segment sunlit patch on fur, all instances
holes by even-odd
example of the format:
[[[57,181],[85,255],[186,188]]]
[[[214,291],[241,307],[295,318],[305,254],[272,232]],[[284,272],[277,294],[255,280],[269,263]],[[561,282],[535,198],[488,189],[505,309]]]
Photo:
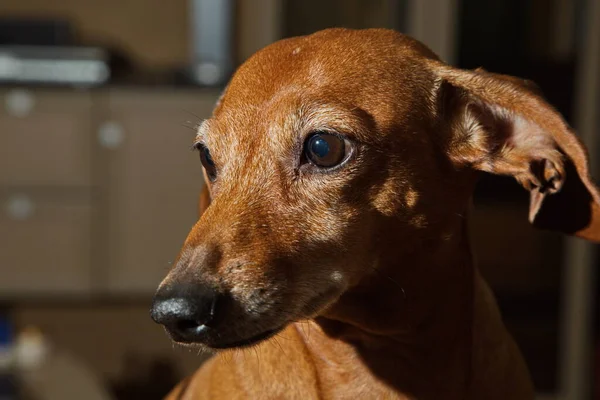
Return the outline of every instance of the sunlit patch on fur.
[[[414,190],[410,188],[405,191],[404,200],[407,207],[412,208],[415,206],[419,198],[419,194]]]
[[[416,215],[411,218],[410,220],[410,224],[417,228],[421,229],[426,227],[427,225],[427,221],[425,215],[421,214],[420,215]]]
[[[340,220],[335,218],[316,214],[317,215],[309,215],[307,219],[307,228],[312,229],[309,236],[309,241],[313,243],[334,242],[338,242],[340,237],[340,233],[345,228],[345,224]]]
[[[312,82],[319,86],[321,85],[325,85],[329,80],[324,67],[321,63],[315,62],[310,65],[309,70],[309,75]]]
[[[331,128],[343,134],[352,134],[358,136],[362,136],[367,129],[364,126],[364,122],[359,115],[333,104],[313,104],[307,107],[302,107],[300,111],[301,123],[304,128],[310,130],[315,130]],[[319,66],[315,66],[310,69],[315,73],[320,73]]]
[[[442,235],[442,240],[446,241],[450,241],[455,236],[451,233],[445,233],[443,234]]]
[[[394,180],[387,180],[377,192],[373,200],[373,206],[383,215],[391,217],[397,214],[398,210],[402,205],[403,200],[401,194],[396,190],[397,185]],[[409,190],[415,194],[410,196],[411,200],[414,200],[415,204],[418,197],[415,191]],[[408,195],[404,195],[404,203],[407,203]]]
[[[333,271],[330,276],[332,281],[336,282],[337,283],[341,283],[343,279],[343,274],[339,271]]]

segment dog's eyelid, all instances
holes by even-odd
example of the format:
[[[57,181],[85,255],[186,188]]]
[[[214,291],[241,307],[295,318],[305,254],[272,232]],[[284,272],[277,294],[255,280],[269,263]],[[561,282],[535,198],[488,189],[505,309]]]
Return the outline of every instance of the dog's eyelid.
[[[308,126],[304,129],[300,139],[303,141],[315,133],[319,132],[323,132],[337,136],[355,145],[364,145],[369,144],[364,140],[369,136],[365,134],[366,130],[362,127],[338,126],[331,124],[332,125]]]
[[[354,142],[356,137],[353,131],[349,130],[345,130],[339,129],[329,126],[321,126],[319,127],[310,127],[304,131],[301,135],[300,140],[304,141],[311,136],[317,133],[324,133],[336,136],[342,139],[347,141]]]
[[[207,147],[205,143],[201,141],[196,141],[192,144],[191,149],[193,151],[201,151],[202,149]]]
[[[192,148],[195,150],[199,150],[203,148],[212,148],[212,143],[210,146],[207,142],[204,137],[198,136],[197,136],[194,141],[192,145]]]
[[[358,142],[366,140],[372,127],[370,121],[365,119],[364,113],[360,109],[348,108],[344,106],[318,104],[317,106],[306,108],[299,117],[301,125],[305,133],[317,131],[325,131],[329,133],[338,134],[347,138],[352,141]]]
[[[323,127],[322,128],[310,129],[307,130],[302,136],[302,140],[305,140],[311,136],[320,133],[322,133],[339,137],[339,138],[346,139],[347,135],[343,134],[337,130],[331,128]]]

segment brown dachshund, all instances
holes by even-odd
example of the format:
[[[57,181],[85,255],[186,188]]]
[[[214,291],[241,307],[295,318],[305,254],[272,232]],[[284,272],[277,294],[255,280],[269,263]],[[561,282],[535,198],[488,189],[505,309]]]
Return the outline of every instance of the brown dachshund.
[[[201,124],[195,141],[204,167],[209,191],[201,199],[202,216],[190,232],[177,261],[157,291],[152,310],[153,320],[164,325],[174,342],[219,352],[194,375],[171,393],[172,399],[533,399],[534,393],[526,364],[503,323],[492,294],[473,264],[466,220],[475,183],[482,172],[512,176],[531,193],[530,222],[541,228],[558,230],[594,241],[600,239],[600,196],[589,175],[585,148],[558,114],[527,81],[477,70],[460,70],[444,63],[423,44],[393,31],[331,29],[303,37],[282,40],[258,52],[237,70],[210,118]]]

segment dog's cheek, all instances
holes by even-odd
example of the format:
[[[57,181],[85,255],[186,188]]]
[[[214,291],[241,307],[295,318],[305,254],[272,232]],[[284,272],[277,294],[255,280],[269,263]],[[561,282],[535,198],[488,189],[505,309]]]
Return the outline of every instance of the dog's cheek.
[[[355,221],[360,218],[361,211],[359,206],[350,202],[344,201],[344,197],[339,192],[332,195],[329,193],[302,207],[298,212],[302,217],[300,221],[303,227],[303,234],[310,238],[310,242],[338,247],[344,243],[347,233],[351,228]]]
[[[340,242],[346,223],[341,219],[331,215],[318,214],[316,215],[307,215],[306,219],[306,223],[310,231],[308,231],[306,235],[310,243],[334,246],[336,244]]]
[[[357,204],[348,202],[344,203],[339,201],[334,207],[325,207],[315,212],[309,213],[306,217],[308,242],[307,253],[320,257],[314,261],[317,271],[311,271],[310,275],[316,278],[313,287],[318,288],[322,291],[335,287],[346,287],[361,270],[361,265],[364,260],[368,259],[371,239],[369,234],[373,225],[372,216],[367,205]]]
[[[316,315],[332,302],[336,300],[347,287],[347,280],[346,271],[336,266],[317,263],[311,263],[304,266],[303,271],[299,273],[292,287],[289,287],[284,302],[286,309],[282,311],[287,314],[291,314],[298,318],[309,318]]]
[[[233,278],[230,288],[230,294],[233,300],[241,309],[249,319],[259,319],[277,312],[276,307],[280,302],[279,298],[282,292],[285,292],[284,287],[285,283],[281,281],[276,281],[249,279],[242,277],[237,278]]]

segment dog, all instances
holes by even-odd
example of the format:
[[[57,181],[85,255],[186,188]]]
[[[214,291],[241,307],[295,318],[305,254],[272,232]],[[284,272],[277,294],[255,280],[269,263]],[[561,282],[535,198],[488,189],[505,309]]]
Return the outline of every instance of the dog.
[[[467,228],[467,217],[475,184],[483,172],[514,177],[531,194],[529,221],[539,228],[556,230],[596,242],[600,239],[600,195],[590,176],[585,148],[558,113],[542,97],[531,82],[482,70],[462,70],[443,63],[430,49],[410,37],[385,29],[351,30],[339,28],[277,42],[254,54],[236,71],[210,117],[200,124],[194,144],[199,151],[208,187],[200,198],[201,217],[191,230],[173,267],[158,288],[151,311],[152,319],[164,326],[174,342],[199,349],[214,350],[218,353],[169,395],[170,399],[534,399],[534,391],[525,362],[503,322],[493,295],[473,263]]]

